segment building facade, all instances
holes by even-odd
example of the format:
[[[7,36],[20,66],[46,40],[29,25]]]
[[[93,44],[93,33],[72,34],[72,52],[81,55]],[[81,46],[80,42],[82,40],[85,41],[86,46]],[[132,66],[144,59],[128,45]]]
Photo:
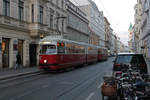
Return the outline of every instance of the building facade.
[[[87,18],[86,19],[86,14],[82,11],[76,6],[71,2],[68,0],[67,3],[67,30],[65,36],[65,38],[76,41],[88,43],[89,41],[89,32],[90,34],[88,27],[89,22]]]
[[[105,47],[105,34],[104,30],[105,32],[104,27],[104,19],[103,12],[100,12],[96,5],[92,0],[88,0],[88,3],[85,5],[80,6],[79,8],[83,11],[84,11],[85,14],[86,12],[87,18],[89,21],[89,25],[90,29],[95,33],[92,34],[96,34],[99,38],[99,46],[104,47]],[[92,39],[91,37],[90,39]]]
[[[66,14],[65,1],[63,0],[0,0],[0,68],[11,68],[15,66],[16,60],[16,55],[18,52],[21,56],[22,63],[21,61],[22,66],[30,66],[30,65],[34,66],[38,64],[39,58],[38,53],[39,55],[39,48],[38,41],[42,38],[49,35],[62,35],[62,37],[65,32],[66,34]]]
[[[141,48],[141,53],[143,53],[144,54],[146,58],[150,59],[150,43],[149,45],[150,41],[150,1],[148,0],[141,0],[142,8],[142,13],[141,28],[140,26],[141,30],[141,33],[139,37],[139,46],[141,47],[140,50]]]
[[[90,36],[89,37],[89,44],[93,44],[94,45],[99,46],[99,36],[89,27]]]
[[[133,37],[133,45],[134,47],[133,46],[134,52],[139,53],[140,53],[141,49],[139,42],[140,43],[141,26],[142,14],[142,4],[141,0],[137,0],[137,3],[134,8],[135,12],[134,19],[135,25],[134,23],[133,32],[134,36]]]
[[[111,29],[110,24],[107,18],[105,17],[104,16],[105,28],[105,46],[108,50],[108,52],[111,48],[111,43],[112,35],[111,35],[113,32],[112,27]]]
[[[110,54],[115,55],[118,53],[118,39],[116,35],[115,34],[111,34],[111,43]]]

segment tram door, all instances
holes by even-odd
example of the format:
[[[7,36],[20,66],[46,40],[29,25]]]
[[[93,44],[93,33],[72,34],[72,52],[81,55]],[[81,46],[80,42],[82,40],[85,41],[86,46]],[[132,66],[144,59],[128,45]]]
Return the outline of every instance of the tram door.
[[[8,68],[9,66],[9,39],[7,38],[3,38],[2,41],[2,58],[3,66],[2,64],[3,68]]]
[[[18,40],[18,53],[20,54],[21,58],[21,65],[23,65],[23,40]]]
[[[30,53],[30,66],[36,66],[37,62],[37,53],[36,55],[37,49],[37,45],[35,44],[30,44],[29,55]]]

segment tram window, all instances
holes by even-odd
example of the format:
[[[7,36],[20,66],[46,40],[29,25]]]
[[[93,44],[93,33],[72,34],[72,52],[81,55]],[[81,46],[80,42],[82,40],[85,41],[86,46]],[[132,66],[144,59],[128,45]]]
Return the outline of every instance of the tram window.
[[[94,53],[98,52],[96,48],[92,47],[88,47],[88,54],[96,54]]]
[[[89,47],[88,48],[88,54],[93,54],[93,48]]]
[[[85,53],[85,48],[82,48],[82,53]]]
[[[58,46],[58,54],[64,54],[65,52],[65,47],[61,46]]]
[[[41,48],[40,53],[43,54],[56,54],[56,46],[54,45],[42,45]]]
[[[100,54],[102,54],[102,49],[99,49],[98,52]]]

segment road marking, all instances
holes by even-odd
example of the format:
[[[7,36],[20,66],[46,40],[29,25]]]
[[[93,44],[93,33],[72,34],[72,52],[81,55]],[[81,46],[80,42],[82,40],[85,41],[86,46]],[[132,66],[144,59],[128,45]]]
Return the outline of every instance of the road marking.
[[[100,89],[102,84],[102,83],[96,88]]]
[[[95,94],[95,92],[92,92],[86,99],[86,100],[90,100]]]
[[[75,83],[71,82],[63,81],[65,82],[61,82],[58,84],[69,85],[75,85],[73,84]]]

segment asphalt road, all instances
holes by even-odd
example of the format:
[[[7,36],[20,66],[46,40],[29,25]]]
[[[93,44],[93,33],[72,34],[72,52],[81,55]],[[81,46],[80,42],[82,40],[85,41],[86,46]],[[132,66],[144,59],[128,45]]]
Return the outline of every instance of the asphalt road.
[[[31,77],[10,82],[4,82],[3,85],[0,85],[0,100],[102,100],[101,94],[100,91],[100,84],[102,83],[103,79],[102,80],[103,75],[107,72],[111,72],[112,70],[112,66],[113,62],[112,62],[114,58],[110,58],[106,61],[97,63],[80,68],[65,72],[57,73],[48,73]]]

